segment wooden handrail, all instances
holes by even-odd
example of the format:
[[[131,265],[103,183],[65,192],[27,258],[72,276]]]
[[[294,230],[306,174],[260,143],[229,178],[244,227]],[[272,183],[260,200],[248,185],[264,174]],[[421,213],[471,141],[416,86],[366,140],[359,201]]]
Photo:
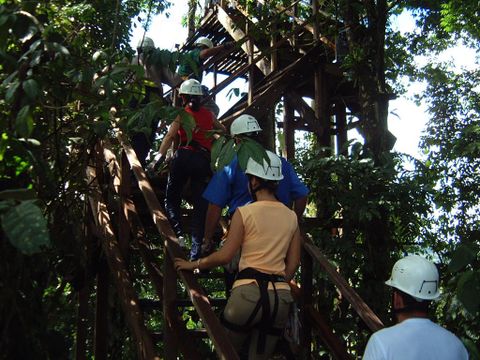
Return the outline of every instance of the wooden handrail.
[[[383,328],[384,324],[363,300],[355,291],[338,272],[335,268],[323,254],[319,248],[314,245],[310,237],[307,235],[305,239],[304,248],[316,262],[320,264],[320,265],[330,278],[331,280],[337,287],[343,296],[349,301],[353,308],[371,331],[374,332]]]
[[[120,301],[128,323],[136,340],[137,352],[140,359],[153,360],[160,360],[160,357],[156,356],[152,340],[146,328],[141,309],[128,272],[111,223],[109,213],[107,207],[102,198],[102,194],[97,178],[96,168],[91,166],[87,168],[87,179],[92,188],[89,200],[97,227],[102,230],[102,247],[105,252],[107,261],[120,296]]]
[[[148,207],[152,215],[153,221],[159,232],[165,239],[165,248],[171,260],[177,257],[184,257],[183,253],[156,196],[134,151],[125,135],[118,129],[117,137],[126,155]],[[207,297],[202,288],[198,283],[192,272],[186,271],[180,271],[179,275],[186,287],[188,293],[214,345],[215,350],[220,359],[239,359],[238,355],[219,320],[212,308]]]

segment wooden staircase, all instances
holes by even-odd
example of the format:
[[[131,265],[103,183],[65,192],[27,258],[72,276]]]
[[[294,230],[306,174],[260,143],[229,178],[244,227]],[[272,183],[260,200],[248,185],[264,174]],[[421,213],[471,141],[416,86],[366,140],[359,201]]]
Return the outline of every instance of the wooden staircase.
[[[201,285],[202,277],[187,271],[176,272],[173,267],[173,258],[186,256],[179,246],[162,208],[134,152],[123,134],[119,133],[118,144],[99,144],[96,148],[97,162],[87,169],[87,176],[91,189],[89,200],[92,217],[92,226],[101,244],[125,318],[134,338],[139,359],[176,359],[180,352],[185,359],[205,359],[198,349],[207,347],[198,345],[202,339],[208,338],[217,357],[221,359],[239,359],[238,355],[233,348],[218,318],[219,311],[225,304],[225,298],[212,298],[205,293]],[[384,325],[340,275],[306,235],[302,263],[301,289],[292,283],[292,290],[302,311],[303,342],[308,345],[312,331],[317,332],[335,359],[350,359],[343,341],[331,328],[326,317],[311,305],[311,295],[308,284],[313,284],[311,267],[314,262],[320,265],[367,326],[374,332]],[[97,312],[95,357],[100,359],[107,355],[103,351],[108,336],[101,321],[102,306],[108,286],[100,274],[97,278]],[[188,330],[179,310],[186,306],[193,306],[204,329]],[[130,168],[132,169],[139,189],[147,206],[150,219],[139,216],[138,200],[131,193],[132,188]],[[142,280],[147,281],[154,288],[156,299],[141,299],[137,284]],[[148,315],[152,310],[161,311],[163,319],[163,329],[151,329],[148,324]],[[152,221],[157,234],[148,234],[143,223]],[[310,358],[308,346],[304,346],[300,358]],[[79,335],[85,333],[79,326],[77,342],[87,341]],[[134,258],[146,272],[138,272],[139,266],[133,268]],[[293,354],[286,351],[284,358],[295,358]],[[184,288],[184,292],[178,292],[179,283]],[[218,272],[209,278],[219,278]],[[80,302],[80,307],[86,306]]]
[[[88,212],[92,220],[87,238],[96,238],[101,245],[107,266],[100,266],[96,280],[95,359],[107,359],[108,330],[105,310],[108,305],[109,276],[111,277],[127,324],[134,341],[138,359],[176,359],[180,354],[185,359],[239,359],[217,316],[225,303],[225,298],[214,298],[205,292],[201,284],[204,278],[185,271],[175,272],[172,259],[186,255],[179,245],[157,196],[162,193],[152,186],[125,135],[118,131],[117,138],[108,143],[97,144],[92,165],[87,170],[87,181],[90,187]],[[349,126],[346,121],[347,108],[354,112],[358,104],[335,62],[334,43],[323,36],[307,21],[299,19],[295,12],[296,1],[287,8],[279,8],[277,12],[289,14],[291,21],[285,35],[279,39],[249,35],[262,24],[262,18],[252,22],[241,8],[229,8],[222,1],[209,7],[197,32],[188,42],[193,43],[197,37],[207,35],[217,44],[233,40],[239,45],[227,55],[215,57],[205,64],[205,71],[229,76],[214,87],[213,96],[240,77],[249,79],[249,92],[228,110],[221,119],[227,124],[241,113],[251,114],[264,124],[279,100],[293,110],[287,112],[280,124],[286,136],[286,155],[292,159],[294,155],[294,131],[299,130],[314,132],[322,145],[330,145],[331,138],[336,136],[339,148],[346,142],[346,132]],[[333,331],[327,316],[321,313],[313,304],[313,265],[320,266],[358,316],[372,332],[382,328],[383,324],[313,243],[306,232],[302,259],[300,287],[292,283],[292,291],[301,310],[302,343],[297,352],[283,351],[283,359],[306,359],[315,358],[311,351],[312,335],[317,334],[334,359],[352,359],[340,334]],[[77,359],[86,359],[85,346],[87,342],[85,313],[88,306],[88,295],[84,291],[79,294],[79,318],[77,326]],[[190,308],[204,327],[191,330],[182,315],[185,308]],[[155,298],[142,298],[142,286],[149,286],[155,294]],[[305,100],[305,96],[312,98],[313,108]],[[211,272],[211,278],[220,277],[219,273]],[[155,313],[158,321],[152,320]]]

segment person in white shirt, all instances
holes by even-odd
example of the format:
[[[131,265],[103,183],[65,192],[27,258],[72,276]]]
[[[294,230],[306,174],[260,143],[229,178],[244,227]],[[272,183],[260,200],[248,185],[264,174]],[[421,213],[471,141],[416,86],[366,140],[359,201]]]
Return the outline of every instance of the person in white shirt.
[[[393,288],[392,301],[392,308],[397,324],[393,326],[377,331],[370,337],[362,360],[463,360],[469,358],[468,352],[459,338],[449,331],[435,323],[428,318],[428,310],[430,302],[439,298],[439,275],[435,264],[417,255],[411,255],[398,260],[393,267],[391,277],[385,284]]]

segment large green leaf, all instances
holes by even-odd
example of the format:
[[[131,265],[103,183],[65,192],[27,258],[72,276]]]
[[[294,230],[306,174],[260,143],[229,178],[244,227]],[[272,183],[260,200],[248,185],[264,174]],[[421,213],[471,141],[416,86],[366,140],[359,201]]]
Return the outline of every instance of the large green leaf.
[[[41,209],[35,204],[33,200],[23,201],[17,205],[12,207],[0,216],[4,232],[11,243],[21,252],[28,255],[34,254],[40,251],[44,247],[50,246],[50,239],[46,220],[43,215]]]
[[[211,152],[211,168],[216,171],[216,167],[217,161],[223,147],[227,141],[226,137],[225,136],[221,136],[213,142]]]
[[[240,146],[238,150],[238,154],[239,164],[242,170],[246,170],[248,159],[251,158],[258,163],[262,164],[264,158],[269,165],[269,159],[264,148],[257,142],[253,140],[248,138],[243,138]]]
[[[25,92],[27,96],[31,101],[35,100],[39,93],[39,87],[37,81],[33,79],[28,79],[22,83],[22,87]]]
[[[452,258],[449,264],[449,269],[451,272],[455,272],[459,271],[466,266],[472,262],[476,257],[478,252],[478,248],[471,244],[462,244],[457,247],[453,254]]]
[[[195,120],[192,115],[186,112],[182,112],[181,114],[180,112],[181,124],[182,128],[185,130],[187,138],[187,142],[190,142],[192,139],[192,133],[196,126],[196,124]]]
[[[480,306],[480,271],[467,271],[461,275],[457,287],[457,297],[468,311],[472,314],[476,314],[479,310]]]
[[[27,106],[22,107],[18,113],[16,119],[15,123],[15,127],[17,134],[21,137],[28,138],[32,132],[34,124],[32,115],[30,110],[30,106],[26,105]]]
[[[218,157],[218,159],[216,165],[216,169],[222,169],[232,161],[236,153],[235,150],[235,143],[234,139],[230,139],[222,148]]]

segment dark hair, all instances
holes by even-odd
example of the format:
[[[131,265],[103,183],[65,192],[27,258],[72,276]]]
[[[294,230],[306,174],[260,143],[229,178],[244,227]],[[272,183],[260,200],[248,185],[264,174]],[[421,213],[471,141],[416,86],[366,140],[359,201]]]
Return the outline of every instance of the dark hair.
[[[191,110],[195,112],[199,111],[199,110],[201,106],[201,96],[186,94],[182,94],[183,102],[184,102],[184,106],[186,106],[190,107]]]
[[[268,180],[266,180],[257,176],[251,174],[247,174],[248,179],[250,183],[250,181],[252,177],[256,177],[260,183],[260,185],[255,190],[266,189],[272,193],[275,193],[278,187],[278,181]]]
[[[423,300],[419,301],[410,295],[402,291],[395,288],[394,291],[398,293],[401,297],[403,301],[404,305],[403,312],[417,311],[421,312],[428,313],[431,302],[430,300]]]

